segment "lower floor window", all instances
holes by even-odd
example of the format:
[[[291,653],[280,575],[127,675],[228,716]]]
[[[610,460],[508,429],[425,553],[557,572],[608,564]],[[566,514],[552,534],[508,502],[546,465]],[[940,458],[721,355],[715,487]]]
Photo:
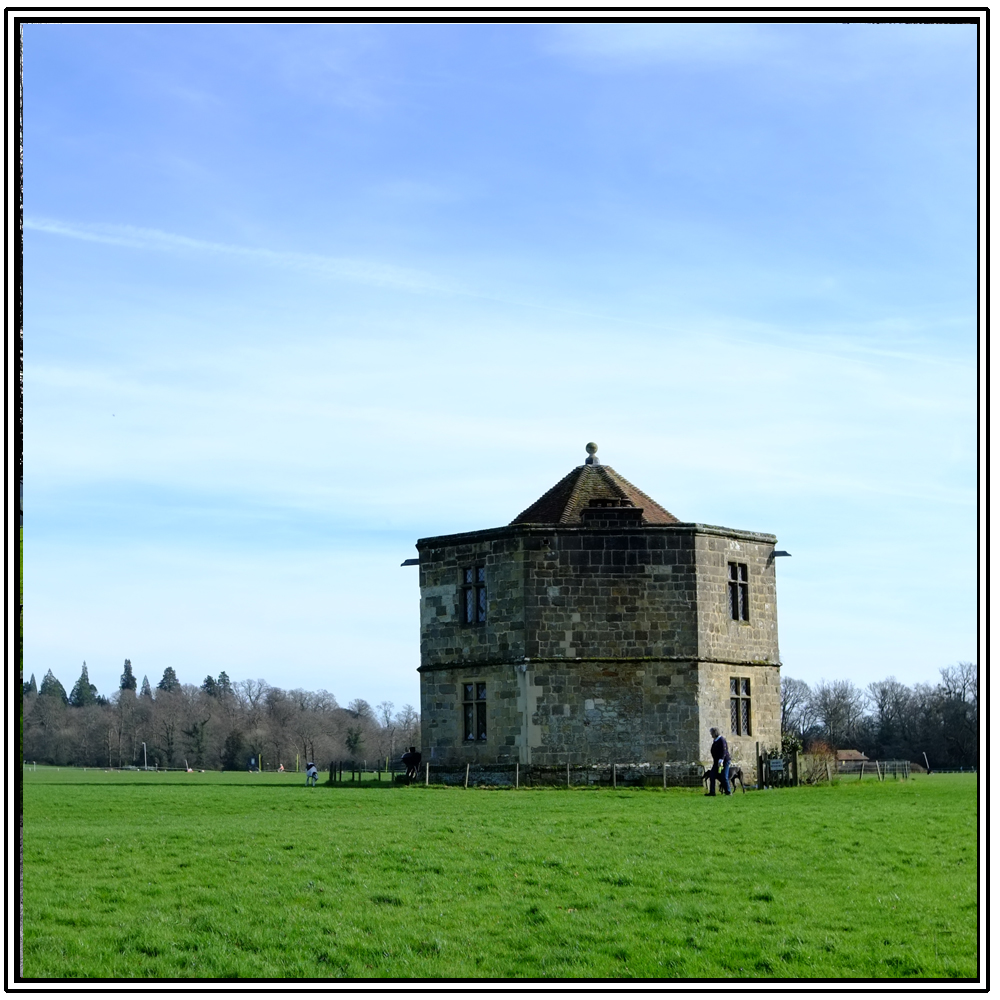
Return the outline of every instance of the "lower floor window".
[[[487,740],[486,699],[486,682],[473,682],[464,684],[464,741],[483,741]]]
[[[731,731],[732,735],[747,736],[751,734],[751,713],[750,678],[731,677],[730,682]]]

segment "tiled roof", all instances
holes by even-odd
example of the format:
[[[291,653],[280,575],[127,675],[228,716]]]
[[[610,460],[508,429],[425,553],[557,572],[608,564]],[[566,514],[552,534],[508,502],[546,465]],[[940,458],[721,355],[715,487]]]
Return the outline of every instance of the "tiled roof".
[[[581,524],[581,512],[594,499],[624,499],[643,510],[642,524],[667,524],[680,523],[677,518],[605,464],[585,464],[574,469],[528,508],[516,517],[510,524]]]

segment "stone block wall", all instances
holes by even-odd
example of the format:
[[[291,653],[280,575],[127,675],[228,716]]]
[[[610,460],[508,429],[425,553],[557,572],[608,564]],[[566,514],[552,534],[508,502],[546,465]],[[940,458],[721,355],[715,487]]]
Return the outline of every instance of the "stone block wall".
[[[425,756],[432,765],[461,764],[515,763],[521,760],[520,746],[524,741],[525,713],[519,705],[519,696],[525,684],[525,676],[511,663],[471,663],[460,667],[440,669],[421,668],[421,735]],[[465,684],[485,682],[487,687],[487,741],[465,741],[464,736],[463,692]]]
[[[691,765],[708,759],[708,726],[717,724],[729,738],[729,678],[734,676],[751,678],[752,734],[731,739],[735,757],[752,767],[755,744],[777,742],[780,703],[772,536],[697,525],[615,525],[609,516],[584,527],[519,526],[420,540],[421,622],[421,710],[424,747],[433,765],[514,764],[548,767],[618,763]],[[485,625],[466,625],[461,621],[462,570],[485,565],[489,609]],[[487,684],[487,741],[463,740],[463,685],[480,682]],[[728,562],[741,562],[749,567],[750,621],[733,621],[729,612]]]
[[[756,767],[756,743],[770,747],[780,744],[780,673],[778,664],[737,665],[727,663],[700,662],[699,666],[698,697],[698,712],[702,728],[700,736],[703,745],[702,756],[708,760],[709,728],[716,725],[726,738],[734,761],[740,762],[748,776]],[[733,735],[730,724],[730,678],[746,678],[750,680],[751,700],[751,726],[749,735]]]
[[[489,662],[502,659],[564,657],[646,658],[697,656],[698,646],[698,584],[692,526],[602,528],[537,528],[517,527],[420,540],[421,634],[421,663]],[[480,565],[486,566],[489,603],[488,622],[483,626],[463,624],[461,617],[462,569]]]
[[[599,528],[565,529],[529,539],[525,562],[525,600],[526,655],[532,658],[647,658],[697,655],[697,589],[693,535],[685,532],[636,526],[617,529]]]
[[[655,661],[554,660],[531,664],[531,677],[538,696],[534,710],[540,727],[539,740],[530,749],[530,763],[544,765],[573,764],[628,763],[696,760],[697,721],[696,689],[698,672],[694,663]]]
[[[524,604],[523,586],[525,554],[522,537],[502,531],[481,532],[435,540],[429,545],[418,544],[420,555],[421,627],[421,664],[469,662],[479,663],[519,659],[525,655]],[[488,609],[486,624],[466,624],[462,620],[463,569],[486,566]]]
[[[774,537],[741,533],[716,534],[704,529],[695,538],[697,574],[698,638],[697,656],[707,660],[778,662],[778,646],[775,571],[773,559]],[[749,573],[749,621],[736,621],[731,617],[728,591],[730,563],[747,565]],[[716,532],[726,529],[711,529]]]
[[[699,730],[699,664],[695,663],[652,661],[630,662],[554,660],[521,664],[485,664],[447,669],[421,670],[421,725],[425,750],[433,764],[506,762],[547,766],[644,763],[696,762],[707,758],[708,741]],[[487,741],[463,740],[463,685],[480,682],[487,684]]]

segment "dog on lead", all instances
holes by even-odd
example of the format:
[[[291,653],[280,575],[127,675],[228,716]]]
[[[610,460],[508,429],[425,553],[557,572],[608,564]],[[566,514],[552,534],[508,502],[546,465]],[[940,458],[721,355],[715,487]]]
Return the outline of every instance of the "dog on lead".
[[[745,795],[746,790],[742,768],[739,765],[733,764],[730,767],[729,780],[731,791],[735,789],[735,785],[738,780],[742,791]],[[708,768],[704,770],[702,778],[703,785],[707,788],[709,783],[709,777],[712,769]]]

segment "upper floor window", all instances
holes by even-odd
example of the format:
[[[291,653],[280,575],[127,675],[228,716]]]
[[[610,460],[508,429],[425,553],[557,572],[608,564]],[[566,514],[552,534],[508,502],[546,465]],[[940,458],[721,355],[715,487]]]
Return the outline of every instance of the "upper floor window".
[[[730,562],[728,565],[729,575],[728,585],[729,607],[731,618],[735,621],[749,621],[748,564]]]
[[[462,599],[462,621],[467,624],[478,624],[485,623],[487,614],[487,592],[485,566],[463,568]]]

